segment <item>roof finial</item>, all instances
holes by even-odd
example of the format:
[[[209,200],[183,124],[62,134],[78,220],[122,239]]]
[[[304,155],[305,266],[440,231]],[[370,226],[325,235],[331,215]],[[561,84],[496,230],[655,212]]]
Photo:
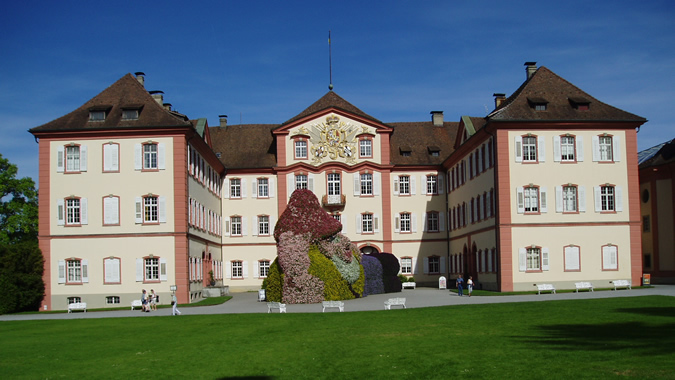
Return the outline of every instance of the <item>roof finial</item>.
[[[331,91],[333,90],[332,77],[332,63],[331,44],[331,31],[329,30],[328,42],[329,50],[329,90]]]

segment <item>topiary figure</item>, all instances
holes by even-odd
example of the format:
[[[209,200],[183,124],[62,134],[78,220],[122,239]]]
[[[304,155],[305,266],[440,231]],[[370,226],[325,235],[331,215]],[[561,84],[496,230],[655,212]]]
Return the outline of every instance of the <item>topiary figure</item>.
[[[331,237],[339,233],[342,229],[342,224],[337,220],[330,216],[326,211],[322,209],[316,197],[312,191],[305,189],[297,189],[293,193],[285,210],[279,218],[274,229],[274,238],[279,243],[279,237],[285,232],[292,232],[296,235],[300,235],[309,234],[309,241],[313,242]]]
[[[383,273],[382,277],[384,286],[385,293],[400,292],[402,291],[402,287],[400,279],[397,277],[400,270],[400,265],[398,260],[392,253],[382,253],[375,253],[370,255],[379,260],[382,265]]]
[[[365,277],[365,284],[363,294],[364,297],[372,294],[380,294],[384,293],[383,274],[382,265],[379,260],[371,255],[363,255],[361,261]]]

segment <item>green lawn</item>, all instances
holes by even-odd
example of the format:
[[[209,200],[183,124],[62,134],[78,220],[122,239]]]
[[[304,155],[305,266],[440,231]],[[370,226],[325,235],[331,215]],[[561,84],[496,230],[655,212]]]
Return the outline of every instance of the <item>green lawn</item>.
[[[226,377],[364,379],[376,378],[399,379],[530,379],[675,378],[675,298],[663,295],[622,298],[457,306],[366,312],[288,314],[236,314],[169,317],[0,322],[0,372],[3,378],[219,378]]]

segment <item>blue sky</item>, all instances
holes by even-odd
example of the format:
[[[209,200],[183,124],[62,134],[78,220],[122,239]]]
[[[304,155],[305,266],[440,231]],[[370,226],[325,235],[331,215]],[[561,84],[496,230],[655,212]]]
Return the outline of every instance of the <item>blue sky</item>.
[[[218,114],[229,114],[229,123],[281,123],[298,114],[329,90],[328,30],[332,36],[332,74],[335,92],[367,113],[385,122],[430,120],[430,110],[444,110],[445,120],[458,121],[462,115],[484,116],[494,107],[493,92],[512,94],[525,79],[524,61],[537,61],[601,101],[648,119],[638,134],[639,151],[675,138],[675,124],[670,112],[675,103],[675,1],[572,1],[558,2],[506,1],[209,1],[181,2],[167,0],[160,2],[138,1],[7,1],[0,15],[0,153],[19,167],[19,176],[38,177],[38,145],[27,131],[74,110],[128,72],[145,71],[147,90],[162,90],[174,109],[193,118],[206,117],[211,125],[218,125]]]

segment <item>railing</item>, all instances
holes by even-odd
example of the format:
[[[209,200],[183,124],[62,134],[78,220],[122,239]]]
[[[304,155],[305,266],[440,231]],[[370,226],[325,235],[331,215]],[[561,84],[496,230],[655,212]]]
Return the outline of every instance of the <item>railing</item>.
[[[325,206],[329,206],[333,207],[340,206],[344,206],[346,201],[346,197],[343,193],[338,195],[324,195],[322,198],[322,205]]]

